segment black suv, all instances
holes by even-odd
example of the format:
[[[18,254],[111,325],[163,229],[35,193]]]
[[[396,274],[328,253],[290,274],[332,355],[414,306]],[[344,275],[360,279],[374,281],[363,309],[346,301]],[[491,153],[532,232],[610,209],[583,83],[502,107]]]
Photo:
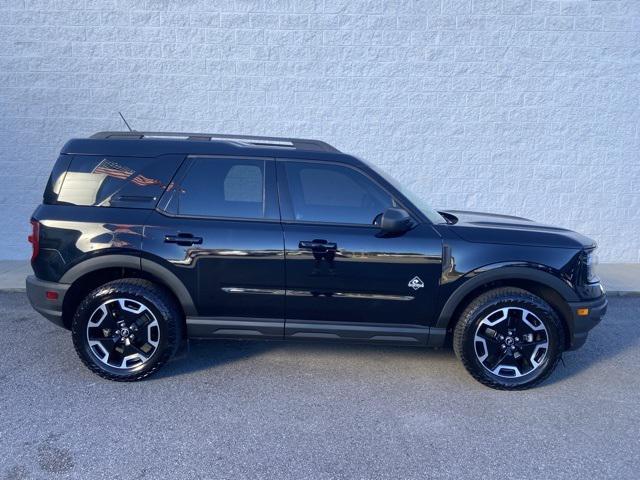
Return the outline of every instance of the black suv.
[[[594,242],[578,233],[511,216],[449,210],[437,212],[370,165],[321,141],[297,139],[182,133],[105,132],[67,142],[55,164],[40,205],[32,217],[33,275],[27,278],[27,291],[32,307],[54,323],[71,330],[77,354],[92,371],[110,380],[131,381],[147,377],[168,361],[186,338],[274,339],[348,341],[430,347],[450,344],[470,374],[485,385],[501,389],[524,389],[540,383],[552,372],[564,351],[578,348],[606,311],[607,300],[594,270]]]

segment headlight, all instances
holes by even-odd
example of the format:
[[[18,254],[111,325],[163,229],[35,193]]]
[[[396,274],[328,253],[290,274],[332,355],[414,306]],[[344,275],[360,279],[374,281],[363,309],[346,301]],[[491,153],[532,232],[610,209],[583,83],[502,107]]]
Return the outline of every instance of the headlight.
[[[598,261],[598,257],[594,250],[586,252],[585,263],[586,283],[595,283],[599,281],[599,278],[596,273]]]

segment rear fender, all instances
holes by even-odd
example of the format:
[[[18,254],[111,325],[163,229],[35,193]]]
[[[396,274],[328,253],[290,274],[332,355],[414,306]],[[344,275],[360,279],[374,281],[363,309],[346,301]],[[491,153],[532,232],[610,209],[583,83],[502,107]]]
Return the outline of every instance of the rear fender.
[[[116,254],[114,255],[104,255],[88,259],[76,265],[67,271],[61,278],[60,283],[72,284],[86,274],[103,269],[110,268],[126,268],[138,270],[148,274],[173,292],[180,303],[186,316],[197,316],[197,311],[192,297],[187,289],[181,281],[170,271],[166,268],[150,260],[131,255],[124,255]]]

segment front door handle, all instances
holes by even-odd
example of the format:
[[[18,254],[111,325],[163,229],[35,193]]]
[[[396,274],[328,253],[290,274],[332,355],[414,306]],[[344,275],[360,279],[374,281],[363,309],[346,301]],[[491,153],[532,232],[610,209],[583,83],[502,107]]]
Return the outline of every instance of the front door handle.
[[[337,244],[334,242],[328,242],[324,240],[314,240],[310,241],[299,241],[299,249],[308,249],[318,251],[337,251]]]
[[[165,235],[164,240],[165,243],[173,243],[177,244],[181,246],[190,246],[196,244],[203,244],[203,237],[196,237],[189,233],[179,233],[176,235]]]

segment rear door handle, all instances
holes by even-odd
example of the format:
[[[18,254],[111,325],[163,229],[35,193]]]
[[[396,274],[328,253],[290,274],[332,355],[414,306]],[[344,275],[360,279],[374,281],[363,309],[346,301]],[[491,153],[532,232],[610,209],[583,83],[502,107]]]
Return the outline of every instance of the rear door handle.
[[[299,249],[305,249],[325,251],[333,251],[337,250],[337,244],[334,242],[327,242],[323,240],[315,240],[311,241],[299,241]]]
[[[165,243],[173,243],[177,244],[181,246],[190,246],[196,244],[203,244],[203,237],[196,237],[189,233],[179,233],[176,235],[165,235],[164,240]]]

